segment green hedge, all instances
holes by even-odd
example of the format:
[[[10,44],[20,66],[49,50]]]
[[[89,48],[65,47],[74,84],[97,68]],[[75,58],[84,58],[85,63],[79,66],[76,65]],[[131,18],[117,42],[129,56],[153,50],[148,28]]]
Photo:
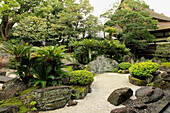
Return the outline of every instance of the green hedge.
[[[131,66],[129,69],[131,76],[133,76],[137,78],[141,78],[141,79],[145,78],[149,76],[153,76],[151,75],[157,70],[159,70],[157,69],[161,66],[159,64],[151,62],[140,62],[142,63],[137,63]]]
[[[94,77],[92,73],[88,71],[82,70],[75,70],[77,71],[72,71],[70,75],[69,74],[70,79],[69,84],[74,85],[80,85],[84,86],[90,84],[94,81]]]

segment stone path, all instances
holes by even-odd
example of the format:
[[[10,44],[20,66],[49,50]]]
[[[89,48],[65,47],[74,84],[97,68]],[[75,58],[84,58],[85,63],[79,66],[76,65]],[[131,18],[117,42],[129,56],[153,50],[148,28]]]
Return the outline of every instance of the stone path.
[[[111,110],[115,108],[121,107],[124,105],[117,106],[117,107],[111,104],[107,101],[107,99],[112,92],[116,89],[125,87],[129,87],[134,91],[141,87],[135,86],[133,85],[128,82],[128,75],[130,74],[125,74],[109,73],[105,73],[107,74],[102,74],[95,76],[95,79],[91,87],[92,89],[92,93],[90,93],[82,100],[75,100],[78,102],[77,106],[69,107],[66,106],[63,108],[51,111],[41,112],[42,113],[110,113]],[[135,99],[135,96],[133,96],[132,99]]]

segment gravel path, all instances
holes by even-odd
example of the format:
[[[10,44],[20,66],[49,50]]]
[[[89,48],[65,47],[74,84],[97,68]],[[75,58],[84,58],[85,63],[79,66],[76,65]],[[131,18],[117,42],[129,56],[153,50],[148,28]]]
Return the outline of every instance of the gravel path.
[[[117,107],[111,104],[107,101],[107,99],[112,92],[116,89],[125,87],[129,87],[134,91],[138,89],[140,87],[132,85],[128,81],[128,75],[130,74],[122,74],[110,73],[106,73],[104,74],[100,74],[96,76],[95,75],[95,79],[91,87],[92,89],[92,93],[90,93],[82,100],[75,100],[79,103],[75,106],[71,107],[64,106],[66,107],[52,111],[40,112],[43,113],[110,113],[111,110],[115,108],[121,107],[124,105],[117,106]],[[134,96],[133,96],[132,99],[136,97]]]

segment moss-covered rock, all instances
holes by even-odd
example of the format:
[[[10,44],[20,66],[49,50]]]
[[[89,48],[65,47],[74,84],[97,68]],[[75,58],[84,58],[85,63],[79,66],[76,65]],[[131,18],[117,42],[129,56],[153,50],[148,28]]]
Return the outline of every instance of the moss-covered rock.
[[[72,99],[84,99],[87,94],[90,90],[90,86],[74,86],[76,85],[72,86],[71,87],[73,91],[72,94]]]
[[[129,82],[135,85],[140,86],[146,86],[146,84],[147,84],[145,80],[141,80],[137,78],[130,76],[129,77]]]
[[[21,113],[25,113],[31,110],[29,109],[31,108],[27,108],[20,100],[19,97],[15,97],[11,98],[3,102],[0,106],[1,107],[7,106],[10,105],[17,105],[19,108],[19,112]]]

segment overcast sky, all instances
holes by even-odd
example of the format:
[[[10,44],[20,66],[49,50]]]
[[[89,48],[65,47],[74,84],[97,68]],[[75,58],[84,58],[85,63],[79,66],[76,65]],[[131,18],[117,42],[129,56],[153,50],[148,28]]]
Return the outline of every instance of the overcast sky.
[[[144,0],[146,3],[147,4],[149,5],[151,9],[154,9],[154,11],[160,13],[165,13],[163,14],[170,17],[170,0]],[[100,14],[102,14],[106,12],[106,10],[108,10],[111,5],[117,1],[119,0],[90,0],[91,5],[94,7],[94,13],[92,13],[96,16],[100,16]]]

